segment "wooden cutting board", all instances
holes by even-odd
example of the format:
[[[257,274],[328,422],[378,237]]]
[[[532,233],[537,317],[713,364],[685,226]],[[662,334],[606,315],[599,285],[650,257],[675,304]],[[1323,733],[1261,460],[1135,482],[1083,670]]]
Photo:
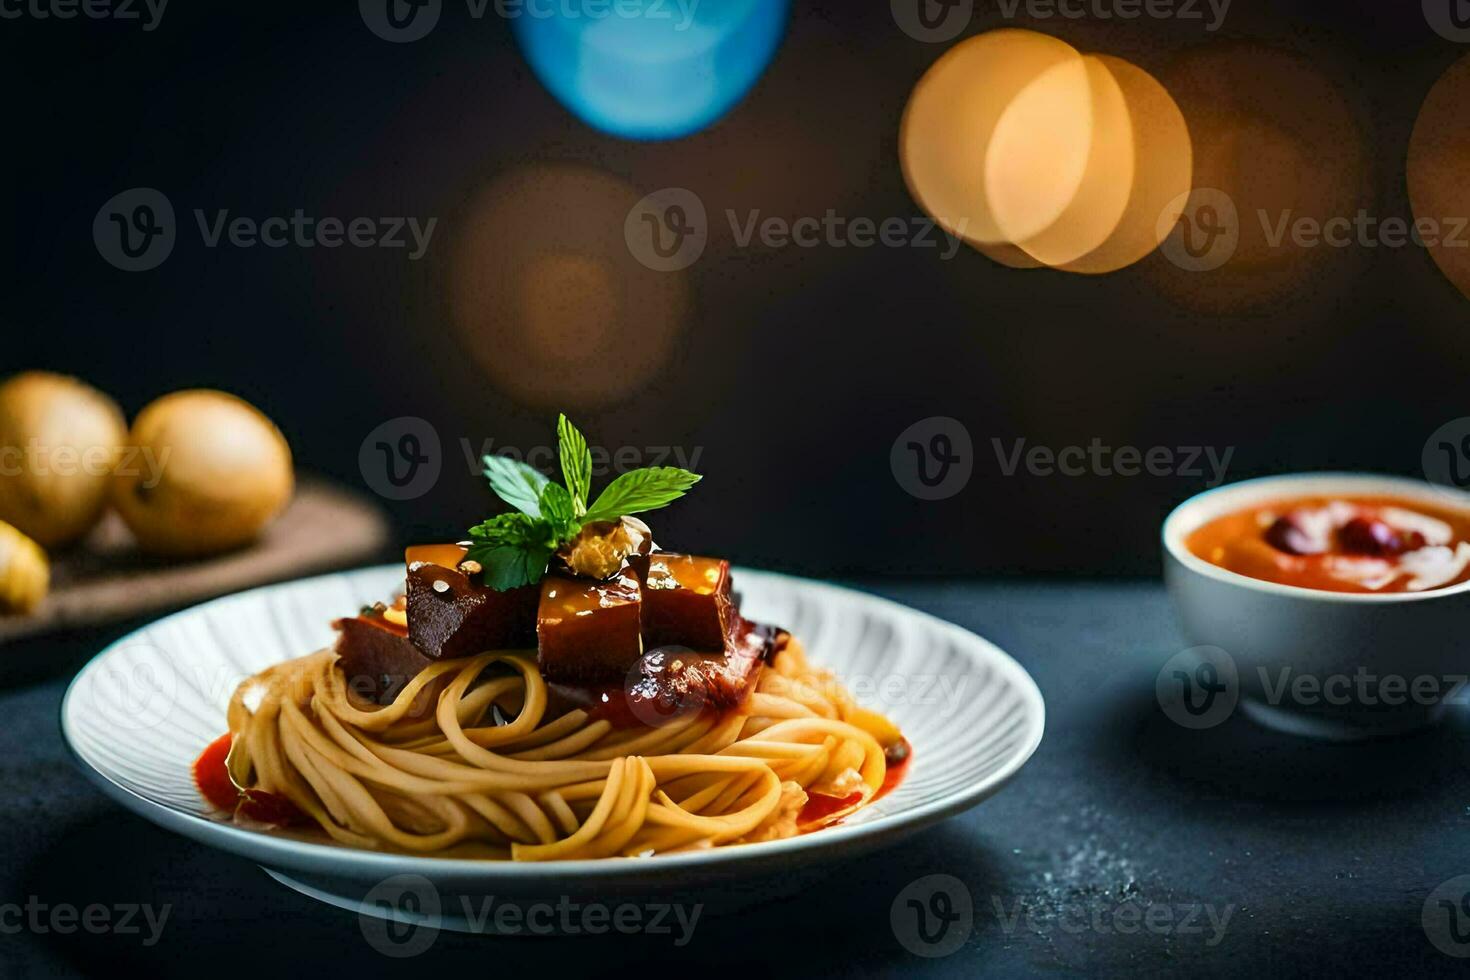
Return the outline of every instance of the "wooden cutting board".
[[[221,556],[185,561],[156,558],[139,553],[123,521],[111,512],[81,545],[52,556],[52,590],[40,607],[28,615],[0,615],[0,645],[20,639],[109,624],[155,612],[184,607],[220,595],[275,581],[368,563],[382,557],[390,538],[387,522],[377,507],[364,499],[314,480],[300,483],[291,504],[254,545]]]

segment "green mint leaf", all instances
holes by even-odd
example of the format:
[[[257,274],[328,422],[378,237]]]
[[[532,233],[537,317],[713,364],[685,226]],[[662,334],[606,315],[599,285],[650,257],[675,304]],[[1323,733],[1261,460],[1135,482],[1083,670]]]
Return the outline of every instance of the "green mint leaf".
[[[538,582],[543,576],[552,553],[552,548],[544,546],[521,547],[510,545],[490,547],[475,545],[468,550],[467,558],[479,562],[483,568],[482,579],[484,585],[497,591],[503,591]]]
[[[575,518],[573,498],[566,488],[554,483],[549,483],[541,489],[538,502],[543,518],[550,526],[556,543],[570,539],[580,527]]]
[[[574,517],[585,513],[590,498],[592,459],[585,437],[562,413],[557,422],[560,463],[564,482],[573,502]]]
[[[586,523],[616,519],[623,516],[662,508],[677,499],[701,479],[700,475],[675,467],[651,467],[631,471],[620,475],[605,488],[583,518]]]
[[[551,540],[552,530],[547,520],[533,518],[523,513],[507,512],[490,519],[470,529],[468,535],[474,545],[492,547],[507,545],[524,547],[535,544],[545,544]]]
[[[500,455],[485,455],[483,459],[484,471],[495,493],[508,504],[532,518],[540,518],[539,499],[541,489],[550,482],[546,476],[526,463]]]
[[[516,512],[506,512],[470,529],[466,558],[480,563],[482,567],[482,581],[487,587],[501,591],[537,582],[543,576],[556,543],[556,532],[551,521]],[[565,490],[557,486],[564,498]]]

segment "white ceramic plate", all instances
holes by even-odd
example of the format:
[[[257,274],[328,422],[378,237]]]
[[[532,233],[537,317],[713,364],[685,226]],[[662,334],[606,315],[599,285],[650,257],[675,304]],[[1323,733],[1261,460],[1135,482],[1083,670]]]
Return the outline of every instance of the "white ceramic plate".
[[[861,701],[896,721],[915,748],[910,770],[895,791],[838,826],[787,840],[647,858],[524,864],[381,853],[232,826],[206,804],[192,783],[191,764],[205,746],[226,731],[225,708],[237,683],[266,666],[319,649],[331,642],[330,620],[401,588],[402,566],[384,566],[255,589],[174,614],[117,641],[86,665],[72,682],[61,707],[61,731],[89,777],[121,805],[170,830],[260,863],[281,881],[324,901],[360,910],[364,895],[387,878],[430,886],[442,907],[476,895],[529,898],[719,894],[739,905],[741,883],[766,896],[802,885],[802,873],[876,848],[975,805],[1001,788],[1033,754],[1043,735],[1045,703],[1025,669],[994,645],[956,626],[877,597],[807,580],[737,568],[735,576],[748,616],[785,626],[802,640],[813,660],[834,670]]]

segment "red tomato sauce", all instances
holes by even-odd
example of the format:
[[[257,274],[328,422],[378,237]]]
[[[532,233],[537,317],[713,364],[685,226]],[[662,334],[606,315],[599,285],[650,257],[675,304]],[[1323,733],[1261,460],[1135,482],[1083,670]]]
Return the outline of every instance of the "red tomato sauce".
[[[1262,581],[1332,592],[1376,594],[1424,591],[1449,587],[1470,579],[1470,566],[1465,563],[1464,550],[1470,539],[1470,514],[1415,499],[1349,496],[1294,498],[1253,506],[1209,521],[1188,535],[1184,544],[1195,556],[1225,569]]]
[[[797,822],[799,827],[804,827],[811,823],[821,821],[834,813],[853,806],[862,801],[862,793],[858,792],[844,797],[838,797],[812,792],[798,816]],[[883,783],[870,802],[875,802],[891,792],[902,780],[906,774],[912,757],[912,747],[906,739],[884,751],[888,763]]]
[[[235,786],[228,773],[227,760],[232,743],[232,734],[226,733],[205,748],[193,765],[195,783],[203,797],[218,810],[260,822],[280,826],[288,826],[307,822],[305,816],[289,799],[281,795],[254,790],[242,791]]]

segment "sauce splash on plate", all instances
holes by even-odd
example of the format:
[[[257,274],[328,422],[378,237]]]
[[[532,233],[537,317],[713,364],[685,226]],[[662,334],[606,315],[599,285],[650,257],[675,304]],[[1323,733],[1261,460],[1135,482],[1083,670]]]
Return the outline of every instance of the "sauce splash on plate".
[[[830,826],[841,822],[841,818],[834,821],[826,821],[832,814],[855,807],[862,802],[862,792],[840,797],[811,792],[797,819],[798,826],[805,828],[818,823],[822,826]],[[912,746],[906,739],[887,747],[884,754],[887,764],[884,781],[870,802],[876,802],[892,791],[904,778],[913,754]]]
[[[288,799],[281,795],[254,790],[242,791],[235,786],[228,773],[227,761],[232,743],[232,734],[226,733],[210,744],[200,755],[193,766],[195,782],[202,796],[213,806],[220,811],[270,825],[289,826],[306,822],[305,815]]]

